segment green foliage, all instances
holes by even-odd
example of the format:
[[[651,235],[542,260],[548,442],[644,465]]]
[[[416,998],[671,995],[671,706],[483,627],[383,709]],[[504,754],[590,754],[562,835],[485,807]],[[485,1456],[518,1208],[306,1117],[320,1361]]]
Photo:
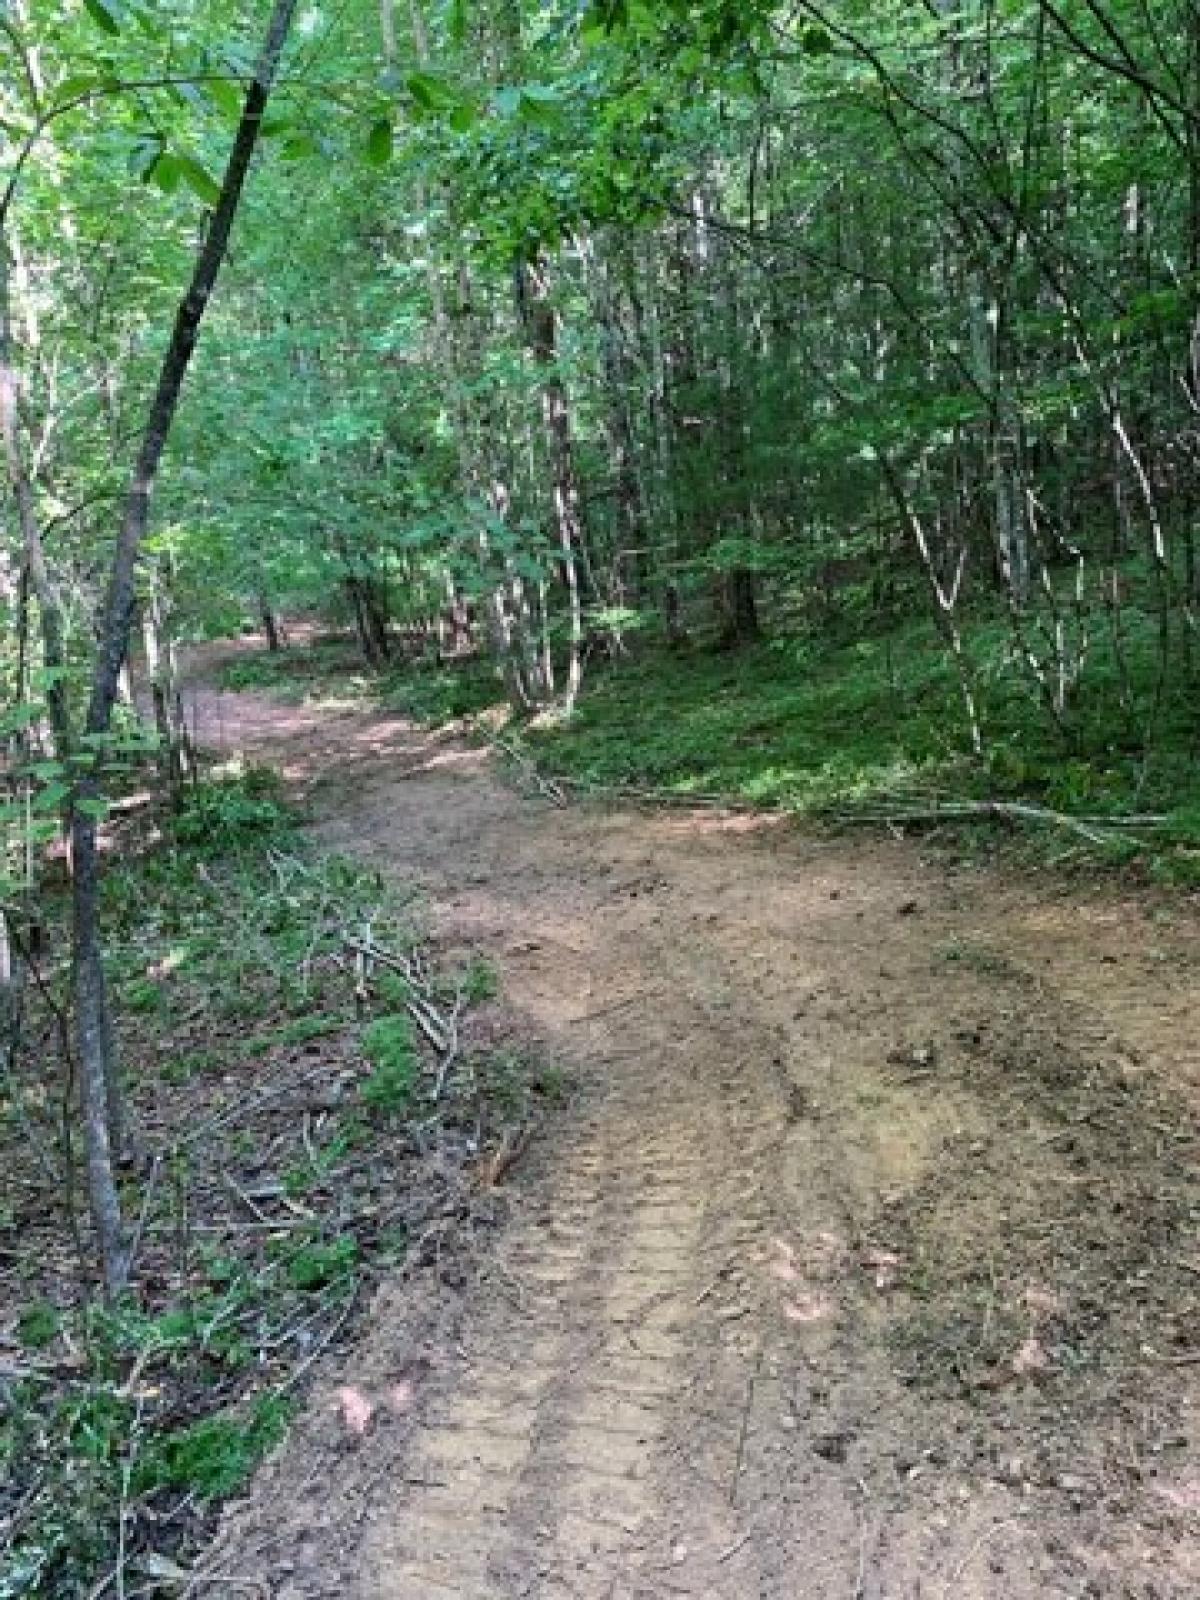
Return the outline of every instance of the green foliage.
[[[58,1309],[43,1301],[28,1306],[21,1312],[17,1325],[17,1335],[23,1345],[30,1350],[42,1350],[52,1343],[57,1336],[61,1325],[61,1318]]]
[[[384,703],[398,710],[434,725],[475,715],[498,703],[504,693],[493,665],[484,661],[475,660],[455,666],[429,667],[416,671],[410,666],[394,671],[385,677],[381,686]]]
[[[386,1011],[393,1012],[401,1011],[411,997],[411,988],[404,978],[397,973],[386,970],[377,974],[375,981],[375,989],[381,1004]]]
[[[184,845],[204,845],[215,850],[228,849],[253,841],[258,844],[286,835],[294,821],[282,799],[282,789],[277,775],[266,769],[253,769],[243,774],[203,781],[187,792],[183,808],[174,823],[175,837]]]
[[[376,1018],[363,1032],[362,1049],[373,1070],[360,1087],[361,1098],[370,1109],[380,1115],[391,1116],[403,1113],[410,1104],[416,1085],[419,1063],[413,1026],[406,1014],[397,1013]]]
[[[140,1455],[134,1475],[134,1485],[141,1494],[166,1487],[208,1499],[225,1499],[242,1488],[263,1456],[283,1437],[292,1410],[287,1401],[273,1396],[262,1396],[243,1417],[236,1414],[211,1416],[157,1439]]]
[[[499,991],[500,983],[499,974],[493,963],[481,956],[476,956],[471,961],[458,983],[466,1003],[477,1005],[495,998]]]
[[[287,1279],[294,1288],[307,1292],[322,1289],[349,1276],[358,1258],[358,1243],[352,1236],[344,1236],[325,1243],[317,1242],[303,1245],[288,1257],[286,1268]]]
[[[161,1009],[166,1002],[166,994],[162,985],[153,981],[136,978],[125,985],[123,993],[123,1004],[128,1010],[149,1012]]]
[[[989,744],[982,764],[969,759],[959,680],[931,625],[912,616],[913,600],[881,627],[871,595],[850,590],[836,618],[794,636],[731,652],[645,650],[597,672],[574,719],[532,726],[523,736],[528,753],[548,769],[587,784],[658,789],[683,797],[708,794],[820,816],[869,805],[908,807],[944,797],[1024,800],[1066,813],[1098,815],[1160,810],[1170,814],[1168,826],[1109,848],[1110,864],[1136,855],[1155,862],[1154,873],[1191,882],[1200,859],[1200,797],[1192,755],[1198,716],[1183,686],[1161,701],[1154,754],[1147,758],[1140,731],[1129,729],[1124,703],[1127,680],[1138,697],[1151,693],[1157,669],[1152,633],[1130,612],[1121,671],[1103,637],[1094,644],[1088,663],[1088,690],[1071,719],[1069,753],[1027,679],[1013,672],[1011,627],[981,615],[972,624],[968,645]],[[388,700],[423,707],[432,722],[444,719],[453,700],[437,672],[437,694],[426,693],[427,671],[413,666],[386,685]],[[476,666],[463,667],[468,683],[478,682]]]
[[[249,1055],[262,1055],[275,1048],[299,1045],[339,1032],[347,1025],[345,1017],[316,1015],[295,1017],[270,1032],[254,1036],[245,1043],[244,1050]]]

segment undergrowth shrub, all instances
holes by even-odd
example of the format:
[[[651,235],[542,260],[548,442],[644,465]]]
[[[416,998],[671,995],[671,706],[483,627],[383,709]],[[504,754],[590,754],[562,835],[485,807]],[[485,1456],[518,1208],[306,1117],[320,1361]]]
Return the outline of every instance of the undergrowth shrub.
[[[374,1069],[361,1086],[362,1099],[370,1109],[381,1115],[395,1115],[405,1110],[413,1097],[419,1066],[419,1061],[412,1023],[406,1014],[397,1013],[376,1018],[363,1032],[362,1051]]]
[[[201,845],[214,850],[228,849],[250,842],[261,843],[273,836],[286,834],[295,821],[284,800],[281,781],[273,771],[252,767],[244,773],[205,779],[186,792],[182,809],[174,824],[174,836],[179,843],[191,846]]]
[[[224,1414],[209,1417],[152,1442],[137,1460],[132,1486],[141,1493],[168,1487],[206,1499],[226,1498],[242,1488],[263,1456],[283,1437],[292,1411],[287,1400],[278,1396],[263,1396],[249,1408],[248,1415]]]

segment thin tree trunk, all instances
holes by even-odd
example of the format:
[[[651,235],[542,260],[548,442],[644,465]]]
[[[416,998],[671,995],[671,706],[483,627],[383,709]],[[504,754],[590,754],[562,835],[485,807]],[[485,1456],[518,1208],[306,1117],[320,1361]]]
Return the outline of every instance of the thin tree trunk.
[[[269,651],[275,653],[281,651],[285,644],[284,634],[277,614],[266,592],[260,592],[257,598],[258,607]]]
[[[557,318],[550,302],[548,276],[542,260],[518,264],[516,277],[518,302],[533,357],[542,374],[542,413],[552,471],[555,524],[558,535],[562,580],[567,594],[569,627],[568,664],[563,706],[568,715],[573,710],[582,683],[582,601],[579,577],[579,556],[583,549],[583,526],[568,401],[565,388],[557,369]]]
[[[56,758],[66,763],[72,751],[73,737],[66,679],[65,628],[60,600],[50,577],[44,551],[32,486],[21,445],[18,404],[19,386],[12,329],[10,267],[7,239],[0,235],[0,432],[24,555],[24,567],[37,600],[44,661],[47,674],[46,697]]]
[[[190,771],[191,756],[177,683],[175,656],[169,625],[169,604],[160,574],[156,570],[150,576],[150,592],[142,609],[143,645],[155,727],[159,742],[159,763],[163,781],[174,804],[181,803],[184,782]]]
[[[298,0],[276,0],[258,63],[248,90],[218,199],[186,294],[180,304],[148,415],[115,548],[103,610],[86,721],[87,734],[96,741],[108,732],[121,668],[126,656],[135,603],[135,565],[148,527],[152,497],[162,456],[208,303],[227,252],[232,229],[276,74]],[[99,923],[96,782],[90,777],[81,782],[70,813],[73,862],[73,946],[76,1023],[91,1208],[97,1232],[104,1288],[110,1296],[119,1292],[129,1277],[129,1247],[114,1178],[109,1124],[108,1085],[116,1080]]]
[[[730,647],[757,640],[761,632],[758,616],[755,575],[749,568],[737,567],[723,575],[721,582],[721,600],[723,615],[722,643]]]

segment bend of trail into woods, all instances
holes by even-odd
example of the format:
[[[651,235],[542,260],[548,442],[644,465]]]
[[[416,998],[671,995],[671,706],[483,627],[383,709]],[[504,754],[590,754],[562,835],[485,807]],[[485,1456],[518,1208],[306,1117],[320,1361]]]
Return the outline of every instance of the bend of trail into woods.
[[[278,765],[309,799],[322,840],[425,892],[435,939],[494,959],[519,1033],[569,1074],[573,1092],[508,1180],[504,1223],[477,1246],[381,1288],[353,1347],[326,1357],[304,1415],[226,1523],[191,1593],[422,1600],[622,1600],[658,1596],[960,1600],[964,1597],[1179,1596],[1200,1594],[1200,1183],[1194,1110],[1200,1067],[1194,1012],[1195,916],[1183,904],[932,863],[911,840],[822,840],[756,817],[555,806],[507,786],[478,748],[373,712],[290,705],[198,687],[200,737]]]

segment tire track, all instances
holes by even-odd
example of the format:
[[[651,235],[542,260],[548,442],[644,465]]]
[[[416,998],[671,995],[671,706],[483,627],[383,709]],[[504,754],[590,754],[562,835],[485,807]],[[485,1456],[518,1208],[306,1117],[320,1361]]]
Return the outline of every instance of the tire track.
[[[931,1036],[954,1048],[949,989],[970,1032],[988,1020],[1001,1033],[1024,994],[960,965],[950,974],[942,952],[987,926],[1037,949],[1049,973],[1072,960],[1052,926],[1042,932],[1017,893],[944,881],[907,848],[780,841],[735,819],[550,810],[497,785],[480,755],[379,716],[289,709],[272,752],[317,798],[324,840],[426,890],[443,939],[496,956],[519,1028],[579,1079],[579,1097],[516,1177],[514,1215],[465,1292],[405,1285],[382,1297],[354,1367],[381,1392],[411,1372],[412,1405],[395,1425],[351,1441],[320,1398],[221,1545],[223,1571],[249,1577],[275,1600],[1076,1600],[1083,1594],[1165,1600],[1200,1592],[1200,1546],[1175,1536],[1157,1505],[1080,1508],[995,1472],[994,1448],[1020,1455],[1026,1423],[1015,1388],[988,1436],[969,1396],[930,1396],[898,1369],[888,1325],[921,1309],[878,1253],[878,1224],[898,1198],[929,1190],[990,1134],[994,1110],[981,1092],[937,1071]],[[1015,1173],[1048,1160],[1044,1129],[1011,1133]],[[256,738],[270,723],[269,709],[254,701]],[[1004,1228],[1004,1187],[995,1188],[996,1228]],[[954,1216],[934,1242],[955,1249]]]
[[[688,1528],[702,1527],[705,1547],[729,1545],[736,1516],[731,1501],[740,1435],[727,1425],[723,1440],[706,1428],[703,1451],[695,1453],[692,1402],[698,1387],[714,1385],[696,1340],[697,1309],[709,1298],[714,1262],[729,1245],[728,1197],[713,1180],[729,1159],[727,1132],[687,1070],[688,1052],[672,1034],[680,1019],[668,1015],[640,1053],[615,1072],[608,1029],[594,1029],[588,1051],[599,1090],[556,1159],[556,1178],[530,1205],[503,1244],[490,1277],[502,1289],[468,1331],[461,1364],[413,1447],[413,1476],[430,1484],[414,1491],[401,1527],[388,1529],[371,1555],[363,1593],[404,1597],[447,1592],[487,1600],[523,1596],[716,1595],[710,1571],[698,1580],[695,1549],[675,1531],[681,1498]],[[664,1496],[662,1484],[683,1479],[684,1495]]]

